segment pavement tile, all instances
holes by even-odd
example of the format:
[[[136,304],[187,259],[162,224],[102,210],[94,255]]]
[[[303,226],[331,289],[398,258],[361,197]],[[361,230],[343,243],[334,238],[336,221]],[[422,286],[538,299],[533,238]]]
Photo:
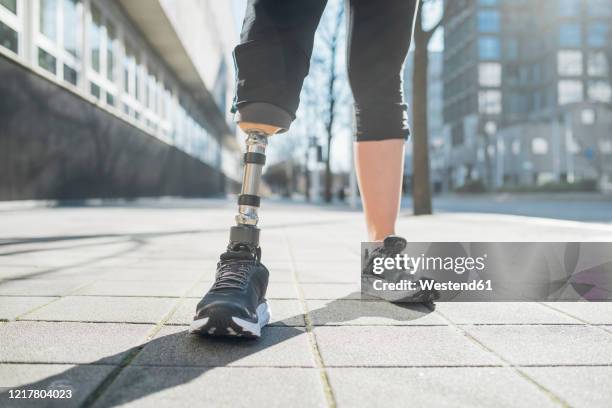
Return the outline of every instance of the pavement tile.
[[[300,301],[288,299],[270,299],[269,302],[272,315],[271,325],[276,326],[305,326],[303,311]]]
[[[325,263],[319,263],[319,267],[310,267],[307,269],[302,269],[300,266],[296,267],[297,271],[297,278],[299,282],[310,283],[343,283],[358,284],[360,280],[359,268],[351,271],[334,270],[333,266],[329,266]]]
[[[41,268],[22,266],[0,266],[0,280],[17,279],[23,279],[28,277],[29,275],[34,274],[41,270]]]
[[[307,262],[313,260],[328,262],[341,262],[347,264],[355,261],[356,258],[359,263],[359,257],[358,252],[357,253],[338,247],[338,242],[324,243],[326,242],[317,241],[308,243],[301,240],[296,240],[294,245],[292,245],[292,257],[298,262]],[[326,248],[334,247],[334,250],[322,251],[321,247]],[[359,250],[357,246],[357,252]]]
[[[106,407],[127,404],[131,407],[140,407],[147,408],[153,406],[163,407],[174,406],[180,401],[180,406],[217,407],[243,407],[247,408],[260,407],[327,407],[318,370],[305,368],[261,368],[219,367],[215,368],[205,367],[127,367],[119,376],[113,384],[102,396],[95,407]]]
[[[586,326],[464,326],[462,327],[480,342],[514,364],[521,365],[603,364],[612,364],[612,335],[597,328]]]
[[[152,341],[150,341],[132,363],[134,365],[193,366],[250,366],[313,367],[314,363],[306,333],[303,328],[289,327],[268,327],[264,328],[260,339],[253,341],[242,339],[233,340],[210,338],[189,334],[183,326],[165,326]]]
[[[562,314],[549,309],[537,303],[525,302],[438,302],[436,305],[436,310],[456,324],[581,324],[577,320],[567,317]]]
[[[145,258],[143,259],[135,259],[125,265],[125,269],[145,269],[166,271],[168,274],[172,275],[175,270],[185,271],[188,270],[200,271],[204,269],[208,263],[208,260],[194,259],[183,259]],[[171,252],[171,249],[167,250]]]
[[[69,407],[79,407],[84,401],[114,368],[114,366],[106,365],[21,364],[0,365],[0,404],[3,408],[32,407],[58,408]],[[1,390],[2,386],[13,389],[32,390],[72,390],[71,398],[55,399],[31,399],[23,400],[11,399],[7,390]]]
[[[22,317],[21,320],[69,321],[100,322],[156,323],[160,321],[171,309],[178,299],[168,298],[148,298],[126,297],[70,296],[61,299]]]
[[[301,283],[300,285],[306,299],[337,299],[341,298],[348,299],[361,299],[360,285],[355,283]]]
[[[521,369],[528,375],[542,385],[561,398],[571,406],[575,407],[604,408],[609,408],[612,400],[612,366],[606,366],[602,367],[531,367]]]
[[[166,270],[150,269],[130,269],[118,267],[104,270],[104,274],[99,276],[104,280],[129,281],[145,280],[150,281],[186,281],[193,282],[198,279],[203,275],[203,271],[194,269],[186,270],[182,270],[178,269],[170,271]]]
[[[381,301],[341,300],[307,300],[309,315],[314,325],[420,325],[446,325],[445,321],[425,307],[419,304],[402,306]]]
[[[71,292],[83,285],[92,281],[92,278],[89,281],[76,279],[74,280],[40,279],[21,279],[17,280],[5,281],[0,282],[0,295],[35,296],[61,296]]]
[[[0,298],[0,320],[13,320],[17,317],[29,311],[52,301],[58,298],[50,297],[29,297],[5,296]]]
[[[163,281],[105,281],[96,282],[81,288],[73,294],[78,295],[113,296],[128,296],[151,297],[180,297],[193,286],[194,281],[173,280]]]
[[[269,299],[297,299],[298,297],[296,286],[295,282],[277,282],[271,281],[267,289],[266,297]]]
[[[305,326],[300,302],[296,300],[283,300],[272,299],[268,300],[272,313],[271,325],[284,326]],[[168,324],[175,325],[189,325],[193,318],[199,299],[195,298],[188,298],[183,301],[177,310],[168,321]]]
[[[545,304],[569,315],[592,324],[612,324],[612,302],[549,302]]]
[[[558,406],[544,393],[533,384],[524,379],[513,370],[508,368],[474,367],[465,368],[459,367],[447,368],[329,368],[328,373],[336,401],[340,407],[404,407],[408,406],[421,407],[463,407],[470,408],[481,407],[485,408],[494,407],[554,407]]]
[[[80,364],[97,362],[95,364],[116,364],[120,362],[126,352],[141,343],[153,326],[140,324],[136,325],[128,324],[102,324],[62,322],[31,322],[17,321],[0,325],[0,338],[2,342],[0,349],[0,362],[49,363],[65,363]]]
[[[332,327],[321,326],[313,328],[323,360],[325,366],[454,366],[477,365],[493,365],[502,364],[499,359],[476,344],[456,329],[437,326],[342,326]]]
[[[201,299],[208,291],[211,287],[213,283],[212,281],[206,281],[202,282],[199,282],[194,285],[188,292],[186,296],[190,298],[194,298]]]
[[[7,266],[43,267],[44,268],[55,268],[68,267],[75,264],[77,261],[73,259],[64,257],[46,257],[36,253],[30,253],[17,256],[0,256],[0,268]]]

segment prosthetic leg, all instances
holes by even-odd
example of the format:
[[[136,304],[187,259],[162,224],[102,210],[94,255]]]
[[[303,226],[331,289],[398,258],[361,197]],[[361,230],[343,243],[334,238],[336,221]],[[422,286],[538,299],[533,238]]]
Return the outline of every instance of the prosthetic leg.
[[[231,228],[228,248],[233,248],[239,245],[243,245],[257,253],[257,257],[261,259],[261,251],[259,245],[258,210],[260,206],[260,189],[262,170],[266,160],[265,151],[267,144],[267,138],[281,130],[281,128],[267,125],[243,122],[238,125],[247,134],[246,143],[246,152],[243,157],[244,165],[243,178],[241,192],[238,198],[238,213],[235,218],[237,224]]]
[[[255,338],[260,336],[262,328],[270,321],[271,310],[265,297],[269,278],[269,271],[261,262],[261,250],[259,246],[258,210],[260,203],[259,193],[263,166],[265,162],[265,151],[268,137],[282,129],[271,126],[240,122],[240,126],[247,134],[244,158],[244,171],[241,192],[238,198],[238,213],[236,217],[236,225],[231,228],[227,251],[221,254],[215,276],[215,282],[197,306],[195,315],[190,327],[190,332],[205,335]]]

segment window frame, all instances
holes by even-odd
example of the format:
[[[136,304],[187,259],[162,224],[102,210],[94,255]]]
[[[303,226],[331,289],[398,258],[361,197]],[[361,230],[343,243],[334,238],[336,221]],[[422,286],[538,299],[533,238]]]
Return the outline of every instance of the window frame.
[[[119,100],[118,96],[120,87],[118,83],[117,64],[113,63],[114,81],[109,80],[107,75],[108,71],[108,24],[112,25],[115,32],[115,43],[112,49],[115,62],[119,53],[119,46],[120,40],[118,34],[118,24],[106,10],[94,1],[90,1],[85,20],[86,26],[85,31],[87,39],[87,45],[84,58],[87,58],[87,67],[86,78],[89,85],[84,91],[89,95],[97,100],[97,102],[106,106],[112,109],[119,109],[118,104]],[[101,23],[100,32],[99,72],[92,67],[92,50],[90,34],[93,23],[93,6],[100,14]],[[99,98],[95,96],[90,92],[91,84],[97,85],[100,89],[100,94]],[[108,104],[108,95],[112,96],[114,100],[114,105]]]
[[[19,57],[23,55],[24,47],[23,40],[24,22],[23,24],[24,12],[23,0],[17,0],[17,7],[16,14],[14,14],[3,6],[0,6],[0,21],[11,29],[17,33],[17,52],[0,45],[0,50],[10,53],[10,55]]]
[[[56,17],[56,35],[55,42],[42,33],[40,24],[41,0],[37,0],[33,2],[32,52],[33,58],[32,65],[46,74],[54,77],[60,82],[69,86],[75,87],[79,87],[83,80],[83,55],[82,51],[83,47],[82,40],[78,41],[77,46],[79,50],[78,56],[75,56],[64,48],[64,35],[62,27],[64,26],[64,0],[56,0],[55,19]],[[55,73],[51,72],[39,64],[39,48],[55,58]],[[80,35],[83,29],[83,14],[86,8],[84,0],[79,1],[78,21],[79,27],[77,31]],[[64,78],[64,64],[77,73],[77,78],[76,85]]]

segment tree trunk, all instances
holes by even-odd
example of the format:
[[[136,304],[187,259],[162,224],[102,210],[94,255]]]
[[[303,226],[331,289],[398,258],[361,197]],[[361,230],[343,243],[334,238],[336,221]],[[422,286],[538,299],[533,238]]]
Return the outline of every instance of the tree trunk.
[[[330,163],[331,143],[332,138],[331,129],[328,129],[327,149],[327,153],[325,163],[325,202],[330,203],[332,200],[333,195],[332,190],[332,176]]]
[[[412,81],[413,99],[412,103],[413,125],[412,133],[413,147],[413,176],[412,185],[413,211],[414,215],[426,215],[432,213],[430,185],[429,151],[428,134],[428,97],[427,88],[429,56],[427,47],[429,40],[427,33],[423,31],[420,22],[421,17],[419,12],[415,32],[415,46]]]

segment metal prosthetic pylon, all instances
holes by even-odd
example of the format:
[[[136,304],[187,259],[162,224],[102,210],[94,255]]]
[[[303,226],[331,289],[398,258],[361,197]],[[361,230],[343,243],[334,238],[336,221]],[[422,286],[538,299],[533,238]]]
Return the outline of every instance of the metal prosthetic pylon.
[[[247,246],[250,250],[259,251],[259,244],[258,211],[260,204],[260,198],[259,193],[261,181],[262,170],[266,160],[265,151],[267,144],[267,135],[258,131],[248,131],[246,141],[246,152],[243,157],[244,165],[243,178],[241,192],[238,198],[238,213],[235,218],[236,222],[236,226],[231,227],[230,231],[229,248],[233,248],[240,244]]]

